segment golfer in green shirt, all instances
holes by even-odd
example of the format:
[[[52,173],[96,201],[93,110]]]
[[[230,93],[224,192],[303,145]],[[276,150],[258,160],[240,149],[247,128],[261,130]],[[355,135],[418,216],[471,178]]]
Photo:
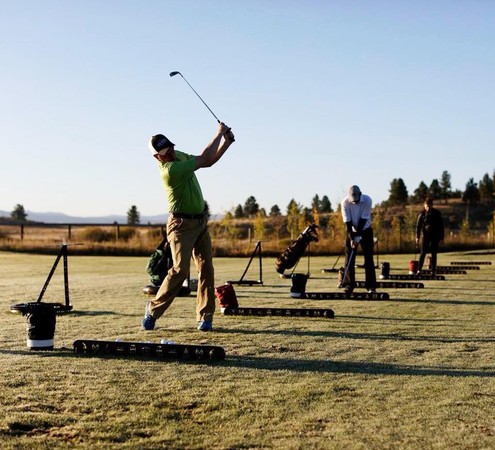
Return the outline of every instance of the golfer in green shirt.
[[[194,156],[175,150],[175,145],[161,133],[151,137],[149,144],[150,152],[158,162],[160,173],[169,204],[169,216],[167,224],[167,239],[171,248],[173,263],[154,299],[147,303],[142,326],[144,330],[153,330],[157,319],[161,317],[174,300],[189,273],[191,256],[195,262],[198,272],[198,284],[196,314],[199,331],[211,331],[213,316],[215,310],[214,275],[211,242],[207,222],[208,218],[205,209],[205,203],[200,186],[195,174],[196,170],[214,165],[223,155],[235,139],[231,129],[221,122],[213,138],[200,155]]]

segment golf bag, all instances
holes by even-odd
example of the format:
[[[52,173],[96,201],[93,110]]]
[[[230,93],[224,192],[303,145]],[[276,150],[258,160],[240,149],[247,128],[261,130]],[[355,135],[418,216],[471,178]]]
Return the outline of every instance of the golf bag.
[[[159,287],[162,283],[168,271],[173,265],[172,256],[170,246],[165,236],[163,239],[155,250],[151,255],[146,267],[147,272],[150,276],[150,280],[152,284]]]
[[[276,265],[276,270],[279,274],[283,274],[285,270],[289,269],[295,266],[312,240],[313,241],[318,242],[317,225],[313,224],[306,227],[306,228],[290,246],[277,258]]]
[[[146,267],[146,271],[150,276],[150,280],[152,284],[152,287],[159,288],[166,276],[168,271],[173,265],[172,255],[170,245],[165,236],[151,255]],[[179,297],[187,296],[192,292],[189,285],[190,277],[188,276],[178,294]],[[158,289],[151,290],[149,289],[151,294],[155,294]]]

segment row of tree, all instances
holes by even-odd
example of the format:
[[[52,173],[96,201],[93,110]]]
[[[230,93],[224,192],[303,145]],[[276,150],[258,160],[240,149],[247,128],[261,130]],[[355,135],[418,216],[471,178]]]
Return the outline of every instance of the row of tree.
[[[265,209],[260,207],[254,196],[250,196],[245,202],[243,207],[241,204],[234,208],[233,216],[238,219],[241,218],[253,218],[259,215],[266,218],[266,216],[275,217],[283,215],[281,209],[277,204],[271,207],[269,213],[267,214]],[[327,195],[324,195],[321,200],[317,193],[313,198],[310,208],[305,208],[297,203],[293,198],[287,206],[287,215],[296,206],[300,209],[307,209],[308,211],[322,213],[329,213],[333,212],[331,203]]]
[[[394,178],[390,184],[389,197],[386,201],[382,202],[381,206],[400,206],[408,204],[420,204],[427,196],[447,202],[452,198],[460,198],[468,205],[472,205],[478,202],[488,203],[494,200],[495,188],[495,170],[491,177],[487,172],[477,184],[472,177],[467,182],[464,191],[452,190],[451,183],[451,174],[447,171],[443,171],[440,179],[433,179],[429,185],[421,181],[411,196],[402,178]],[[254,196],[249,196],[243,205],[239,204],[228,215],[233,218],[277,217],[284,215],[277,204],[273,205],[268,212],[260,206]],[[307,215],[317,215],[334,212],[328,196],[324,195],[320,198],[317,193],[313,198],[310,207],[305,207],[292,199],[286,207],[286,215],[302,214]],[[140,223],[140,214],[136,205],[132,205],[127,212],[127,224],[136,225]],[[17,204],[11,213],[11,219],[18,221],[26,221],[28,216],[23,205]]]
[[[452,190],[450,172],[443,171],[440,179],[433,179],[429,185],[422,180],[411,196],[402,178],[394,178],[390,185],[389,198],[380,204],[383,206],[401,206],[409,204],[421,204],[427,196],[447,203],[449,199],[460,198],[469,205],[479,202],[487,203],[494,200],[495,186],[495,171],[491,178],[487,172],[477,184],[472,177],[468,180],[464,191]],[[282,215],[282,211],[277,204],[271,207],[268,215],[265,209],[260,207],[254,196],[250,196],[243,205],[239,204],[231,213],[234,218],[252,218],[259,215],[263,217],[276,217]],[[333,212],[331,202],[326,194],[321,198],[315,195],[309,208],[299,204],[292,198],[286,208],[286,215],[290,215],[296,208],[302,213],[321,214]]]
[[[433,179],[429,186],[422,181],[414,191],[413,195],[409,195],[407,188],[402,178],[396,178],[391,182],[389,199],[381,204],[384,206],[395,206],[420,203],[428,196],[434,199],[439,199],[447,203],[449,198],[460,198],[465,202],[471,204],[479,202],[487,203],[493,201],[495,190],[495,170],[491,177],[487,172],[477,184],[474,180],[474,178],[470,178],[466,184],[464,191],[457,190],[453,191],[451,187],[451,176],[448,171],[444,171],[440,179]]]
[[[391,206],[403,206],[409,204],[421,204],[427,196],[447,203],[449,199],[461,199],[468,204],[474,204],[478,202],[487,203],[494,201],[495,187],[495,170],[491,178],[487,172],[477,184],[472,177],[467,181],[464,191],[458,190],[452,190],[450,172],[443,171],[440,179],[433,179],[429,185],[422,180],[411,196],[402,178],[394,178],[390,185],[389,198],[380,204],[384,207]],[[233,218],[251,218],[257,215],[275,217],[283,214],[278,205],[273,205],[267,215],[265,208],[261,208],[254,197],[250,196],[242,207],[241,203],[233,210]],[[303,213],[321,214],[334,212],[327,194],[320,199],[318,195],[314,195],[310,208],[300,205],[292,198],[286,209],[287,216],[297,207]]]

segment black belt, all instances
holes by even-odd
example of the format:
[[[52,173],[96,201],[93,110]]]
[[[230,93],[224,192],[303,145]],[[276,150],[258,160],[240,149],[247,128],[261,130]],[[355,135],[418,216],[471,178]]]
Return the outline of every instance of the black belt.
[[[172,213],[172,216],[175,218],[188,219],[195,220],[199,220],[204,218],[205,217],[205,213],[204,212],[199,214],[178,213]]]

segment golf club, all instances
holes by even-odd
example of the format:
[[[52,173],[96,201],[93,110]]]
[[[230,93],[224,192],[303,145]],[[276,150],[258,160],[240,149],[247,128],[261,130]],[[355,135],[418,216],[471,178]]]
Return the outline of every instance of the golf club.
[[[342,253],[338,255],[338,256],[331,269],[325,269],[325,272],[337,272],[340,270],[335,268],[338,262],[339,261],[341,256],[345,253],[345,246],[344,244],[344,248]]]
[[[341,288],[345,287],[347,283],[347,277],[351,263],[353,262],[354,253],[356,252],[356,248],[352,248],[351,253],[350,253],[348,262],[345,268],[344,275],[343,273],[342,281],[340,282],[338,287]]]
[[[177,75],[180,75],[193,91],[207,108],[217,121],[219,123],[221,122],[206,103],[200,96],[196,91],[186,79],[179,71],[172,71],[174,72],[170,72],[170,77],[173,77]]]
[[[375,268],[379,268],[380,267],[379,258],[379,245],[378,238],[375,237],[374,240],[375,245],[376,243],[376,250],[377,262],[375,266]]]

